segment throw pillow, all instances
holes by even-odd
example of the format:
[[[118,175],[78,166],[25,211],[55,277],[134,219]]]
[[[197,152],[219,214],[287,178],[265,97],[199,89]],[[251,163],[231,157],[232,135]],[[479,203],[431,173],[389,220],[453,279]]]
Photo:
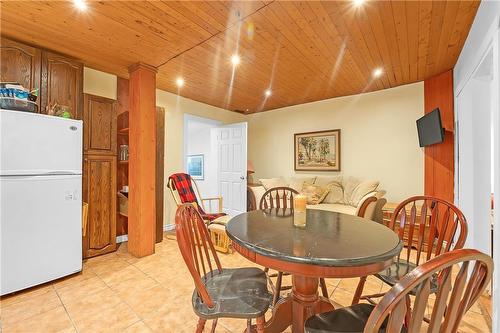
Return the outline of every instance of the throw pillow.
[[[357,187],[354,190],[351,197],[350,201],[350,205],[354,206],[358,206],[359,203],[364,196],[376,190],[380,182],[376,181],[364,181],[360,183],[359,183]]]
[[[325,198],[322,202],[333,204],[338,203],[343,203],[343,194],[342,181],[342,177],[340,174],[339,176],[329,177],[317,177],[315,184],[328,188],[329,190]]]
[[[302,189],[301,193],[306,196],[307,204],[315,205],[321,203],[329,192],[328,188],[317,185],[309,184],[311,185],[304,185]]]
[[[287,186],[299,192],[301,192],[302,189],[304,185],[314,184],[316,177],[291,177],[288,182],[290,184]]]
[[[280,177],[279,178],[261,179],[259,179],[259,180],[262,184],[266,190],[277,187],[283,187],[287,186],[287,185],[284,179]]]

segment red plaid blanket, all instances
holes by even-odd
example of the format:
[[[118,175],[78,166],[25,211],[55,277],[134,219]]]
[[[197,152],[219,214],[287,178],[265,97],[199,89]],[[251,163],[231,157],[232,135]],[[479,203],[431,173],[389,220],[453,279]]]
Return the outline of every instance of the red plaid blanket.
[[[175,173],[177,174],[172,174],[169,178],[177,191],[179,195],[180,199],[182,203],[196,203],[199,212],[203,219],[211,222],[216,219],[227,214],[223,213],[215,213],[213,214],[204,212],[203,208],[197,200],[192,184],[191,176],[187,174],[183,173]]]

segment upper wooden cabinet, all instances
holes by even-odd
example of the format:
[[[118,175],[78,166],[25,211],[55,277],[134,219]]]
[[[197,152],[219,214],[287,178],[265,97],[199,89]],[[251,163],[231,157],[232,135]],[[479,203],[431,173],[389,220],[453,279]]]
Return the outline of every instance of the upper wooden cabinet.
[[[84,110],[83,114],[84,126],[84,154],[103,154],[116,155],[117,151],[117,146],[116,142],[117,134],[117,124],[116,101],[114,100],[92,95],[86,94],[84,96]]]
[[[42,51],[42,66],[41,87],[42,91],[41,100],[41,112],[44,113],[47,106],[52,105],[56,103],[70,107],[74,117],[81,120],[83,85],[83,67],[82,63],[70,58],[47,51]]]
[[[0,62],[1,66],[0,77],[0,81],[5,82],[17,82],[29,89],[40,89],[41,69],[41,50],[36,48],[3,38],[1,38],[0,53]],[[37,103],[40,107],[40,99],[38,99]]]
[[[0,55],[1,59],[1,69],[0,80],[4,82],[17,82],[29,89],[39,89],[39,96],[37,100],[40,113],[46,113],[46,106],[56,104],[68,106],[76,119],[82,119],[83,91],[83,64],[75,59],[10,40],[6,38],[1,38]]]

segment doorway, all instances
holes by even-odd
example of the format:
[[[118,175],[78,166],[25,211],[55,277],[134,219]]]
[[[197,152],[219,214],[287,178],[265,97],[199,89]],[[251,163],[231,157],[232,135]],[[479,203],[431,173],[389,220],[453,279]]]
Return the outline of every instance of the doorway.
[[[477,249],[493,256],[496,268],[500,266],[500,249],[499,244],[500,233],[499,196],[500,184],[499,174],[500,166],[500,152],[498,148],[500,126],[499,109],[499,75],[500,63],[498,43],[498,29],[478,62],[472,74],[456,93],[455,102],[456,108],[456,148],[457,154],[456,167],[456,202],[465,215],[468,221],[468,235],[466,247]],[[495,269],[492,281],[492,288],[488,288],[488,292],[492,295],[493,307],[492,315],[493,323],[492,331],[497,332],[499,327],[498,318],[500,301],[499,294],[500,270]]]
[[[202,198],[209,198],[221,196],[223,205],[222,211],[228,215],[233,216],[246,211],[247,159],[247,123],[240,123],[223,125],[222,122],[188,114],[184,114],[184,172],[189,173],[196,183]],[[217,202],[213,201],[211,207],[205,207],[207,212],[214,213],[218,212]]]

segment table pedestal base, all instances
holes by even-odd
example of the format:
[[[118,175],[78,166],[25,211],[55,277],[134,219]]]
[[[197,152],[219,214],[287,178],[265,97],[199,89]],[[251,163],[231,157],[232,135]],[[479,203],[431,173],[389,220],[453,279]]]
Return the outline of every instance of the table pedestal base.
[[[277,333],[282,332],[291,325],[293,333],[304,333],[304,322],[310,317],[316,314],[334,310],[334,308],[330,301],[326,298],[318,295],[318,289],[319,279],[315,278],[293,275],[292,278],[292,291],[290,295],[284,299],[280,300],[276,305],[273,311],[272,317],[265,327],[265,333]]]

